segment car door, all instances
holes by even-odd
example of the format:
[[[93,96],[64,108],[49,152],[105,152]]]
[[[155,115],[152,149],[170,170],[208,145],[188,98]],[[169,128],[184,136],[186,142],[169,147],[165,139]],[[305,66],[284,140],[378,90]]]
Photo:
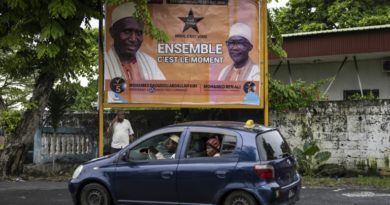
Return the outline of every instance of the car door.
[[[115,186],[114,190],[117,201],[121,204],[177,204],[177,171],[178,161],[177,157],[173,158],[161,159],[150,158],[144,153],[142,151],[151,146],[155,146],[162,139],[173,134],[180,136],[179,143],[175,153],[179,152],[179,145],[185,129],[183,128],[170,128],[160,131],[151,133],[141,139],[136,141],[123,153],[128,156],[124,160],[120,159],[117,164],[115,178]]]
[[[218,195],[222,194],[224,188],[231,178],[238,161],[238,157],[237,150],[240,149],[242,142],[240,141],[239,134],[235,132],[222,129],[210,128],[199,128],[195,127],[188,130],[184,148],[182,149],[178,169],[178,188],[179,200],[181,204],[205,204],[216,203]],[[198,143],[194,143],[194,139],[200,140],[201,142],[206,143],[207,135],[213,137],[213,135],[218,135],[218,139],[221,140],[221,153],[220,157],[214,157],[208,156],[200,149]]]

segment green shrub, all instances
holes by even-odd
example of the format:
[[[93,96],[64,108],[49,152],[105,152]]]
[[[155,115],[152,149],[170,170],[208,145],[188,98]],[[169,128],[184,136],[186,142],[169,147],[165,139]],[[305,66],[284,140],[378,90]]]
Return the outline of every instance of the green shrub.
[[[277,111],[284,111],[292,109],[296,109],[306,107],[313,103],[313,102],[321,100],[323,97],[321,94],[320,87],[332,79],[327,79],[318,81],[311,84],[308,84],[303,81],[299,80],[295,81],[291,84],[284,84],[280,81],[269,78],[269,101],[270,109]]]
[[[347,100],[353,101],[366,100],[373,100],[377,99],[374,95],[372,91],[371,91],[366,95],[362,95],[364,96],[360,95],[362,94],[356,93],[348,97]]]
[[[0,114],[0,130],[1,128],[4,132],[4,135],[7,135],[7,133],[14,133],[15,130],[17,125],[21,119],[21,111],[13,110],[7,110],[5,111],[1,111]]]
[[[314,141],[306,140],[304,144],[302,149],[298,148],[293,148],[293,152],[297,159],[298,165],[298,169],[301,174],[309,176],[313,176],[315,170],[318,170],[318,168],[321,164],[325,162],[331,157],[331,153],[327,151],[325,151],[321,152],[319,147],[317,145],[316,141]]]

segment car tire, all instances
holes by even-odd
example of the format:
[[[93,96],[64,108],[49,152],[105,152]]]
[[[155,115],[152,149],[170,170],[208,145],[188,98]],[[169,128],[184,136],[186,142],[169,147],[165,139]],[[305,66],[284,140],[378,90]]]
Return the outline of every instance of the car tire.
[[[252,195],[246,192],[242,191],[234,191],[227,196],[224,202],[224,205],[258,205],[258,204]]]
[[[97,183],[90,183],[83,187],[82,192],[81,190],[80,201],[81,205],[110,205],[111,203],[111,198],[109,193],[105,187]]]

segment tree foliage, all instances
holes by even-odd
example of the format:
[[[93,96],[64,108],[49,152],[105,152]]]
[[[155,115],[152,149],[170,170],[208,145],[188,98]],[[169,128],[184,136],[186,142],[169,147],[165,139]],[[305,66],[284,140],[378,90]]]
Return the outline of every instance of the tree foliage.
[[[148,7],[147,2],[149,1],[145,0],[106,0],[105,2],[109,5],[117,5],[121,4],[125,2],[132,2],[136,3],[136,8],[135,17],[145,24],[144,32],[148,35],[160,42],[166,42],[170,41],[168,35],[155,25],[151,17]]]
[[[37,109],[39,107],[43,108],[47,105],[39,105],[33,100],[29,101],[34,94],[34,87],[39,87],[37,80],[45,74],[47,80],[52,80],[50,84],[68,82],[78,76],[92,77],[96,72],[97,60],[97,29],[90,31],[79,27],[84,20],[87,24],[92,17],[99,18],[98,0],[85,1],[59,0],[44,0],[40,1],[36,0],[29,1],[23,0],[14,1],[10,0],[6,0],[0,2],[0,81],[0,110],[7,111],[11,109],[21,107],[25,110]]]
[[[5,134],[14,132],[16,128],[16,126],[21,119],[21,112],[20,112],[16,110],[5,110],[0,112],[0,130],[2,130],[6,133]]]
[[[283,42],[282,34],[280,29],[279,28],[279,27],[274,20],[274,10],[272,9],[273,10],[268,9],[267,12],[267,41],[269,50],[276,54],[277,55],[282,58],[286,58],[288,56],[287,55],[286,51],[282,48]],[[268,0],[267,2],[269,3],[273,1],[278,2],[278,0]]]
[[[99,0],[2,0],[0,4],[0,71],[2,78],[0,79],[1,93],[9,94],[6,99],[1,94],[0,103],[0,109],[6,110],[10,107],[8,101],[14,98],[10,95],[15,87],[11,86],[6,82],[31,82],[31,84],[25,83],[16,88],[30,88],[26,91],[26,95],[18,95],[20,100],[28,94],[29,100],[15,131],[9,141],[0,158],[0,167],[3,175],[12,175],[20,173],[25,154],[34,139],[32,134],[41,122],[43,113],[48,104],[53,113],[60,114],[74,101],[79,102],[84,102],[91,99],[96,99],[97,81],[94,75],[97,70],[97,31],[87,31],[80,26],[84,21],[87,26],[92,18],[100,18],[101,5]],[[146,23],[146,33],[160,41],[166,41],[166,36],[155,27],[146,8],[147,0],[134,1],[137,5],[137,17]],[[80,75],[93,80],[90,85],[96,87],[85,90],[73,83]],[[80,95],[91,94],[92,98],[81,96],[75,99],[73,98],[76,92]],[[81,109],[82,106],[73,106],[72,109]],[[66,106],[59,106],[67,100]],[[58,120],[58,116],[53,116],[54,121]],[[53,90],[56,85],[60,90]],[[114,3],[121,1],[106,1]]]
[[[42,1],[34,0],[30,1],[24,0],[5,0],[0,4],[2,13],[2,17],[0,21],[1,28],[0,33],[0,46],[15,54],[15,58],[19,61],[19,65],[9,67],[10,71],[21,76],[29,76],[41,72],[50,73],[59,77],[64,77],[74,76],[90,65],[87,56],[84,52],[87,45],[85,41],[87,33],[80,26],[87,16],[99,17],[98,11],[96,11],[97,1],[48,0]],[[77,8],[77,12],[73,10]]]
[[[292,33],[312,31],[336,29],[355,27],[364,26],[388,24],[390,21],[390,1],[386,0],[325,0],[289,0],[286,6],[275,10],[272,17],[282,33]]]
[[[73,91],[77,93],[76,94],[75,103],[70,107],[70,111],[83,112],[95,110],[97,109],[95,103],[97,103],[98,97],[98,80],[96,79],[91,79],[93,80],[89,80],[88,86],[84,87],[79,84],[73,84],[69,89],[75,90]]]
[[[87,22],[92,18],[100,18],[98,0],[85,0],[81,1],[67,0],[2,0],[0,4],[0,40],[1,62],[5,62],[0,69],[2,73],[7,74],[12,78],[20,80],[27,78],[32,79],[31,93],[28,106],[22,115],[22,119],[17,125],[12,137],[8,138],[7,145],[0,158],[1,167],[3,175],[16,174],[20,173],[25,154],[33,139],[33,134],[41,121],[43,112],[48,103],[50,94],[53,90],[54,85],[70,81],[80,75],[88,75],[96,62],[92,62],[91,54],[89,47],[89,33],[79,26],[85,21]]]
[[[75,91],[71,89],[68,89],[68,87],[63,85],[59,85],[52,91],[50,95],[48,104],[47,106],[49,110],[49,118],[51,122],[52,127],[56,130],[57,130],[59,123],[63,116],[66,112],[68,108],[74,104],[75,100]]]
[[[10,108],[14,108],[20,105],[23,105],[27,101],[29,93],[31,93],[31,88],[33,84],[32,77],[28,76],[29,77],[21,77],[12,74],[11,69],[19,64],[21,59],[18,59],[14,52],[6,49],[2,49],[0,48],[0,111],[8,110]]]

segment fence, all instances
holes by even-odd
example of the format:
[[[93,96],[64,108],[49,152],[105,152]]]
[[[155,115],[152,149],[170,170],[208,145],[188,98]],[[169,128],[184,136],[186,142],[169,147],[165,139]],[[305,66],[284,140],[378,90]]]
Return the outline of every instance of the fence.
[[[34,143],[33,162],[39,164],[56,161],[57,162],[77,162],[86,161],[97,157],[98,149],[97,137],[93,137],[88,134],[81,128],[58,128],[55,133],[53,128],[41,128],[36,130],[34,137]]]

